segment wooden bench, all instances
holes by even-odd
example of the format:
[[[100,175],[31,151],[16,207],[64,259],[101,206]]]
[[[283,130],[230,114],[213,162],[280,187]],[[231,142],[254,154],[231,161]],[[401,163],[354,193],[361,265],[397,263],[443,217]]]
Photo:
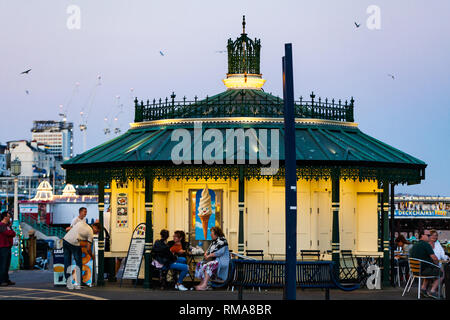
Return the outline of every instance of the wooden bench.
[[[320,250],[300,250],[301,258],[303,261],[306,256],[307,259],[305,260],[316,260],[316,261],[320,260]]]
[[[238,299],[242,301],[243,291],[243,287],[282,288],[285,286],[285,261],[240,260],[232,260],[234,275],[230,285],[238,287]],[[329,289],[336,288],[346,291],[351,291],[359,288],[359,284],[352,286],[343,286],[335,279],[333,268],[334,263],[331,261],[297,261],[296,285],[300,288],[321,288],[325,289],[325,299],[330,300]]]
[[[262,250],[245,250],[246,254],[244,254],[248,257],[260,257],[262,261],[263,259],[264,261],[264,251]]]

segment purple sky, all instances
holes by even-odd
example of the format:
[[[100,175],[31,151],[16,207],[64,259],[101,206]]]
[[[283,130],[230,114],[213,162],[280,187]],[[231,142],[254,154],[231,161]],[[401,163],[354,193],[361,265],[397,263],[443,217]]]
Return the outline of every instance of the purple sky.
[[[265,91],[282,96],[281,59],[286,41],[293,43],[295,96],[307,96],[313,89],[317,96],[347,99],[353,95],[355,99],[355,118],[364,132],[427,162],[426,180],[420,185],[398,187],[396,191],[435,195],[450,195],[449,145],[450,61],[450,24],[448,17],[450,2],[446,0],[424,1],[403,0],[277,1],[205,1],[195,0],[147,1],[78,0],[16,1],[1,0],[0,8],[0,143],[15,139],[30,139],[32,120],[58,120],[59,104],[68,108],[68,120],[75,123],[75,154],[82,152],[82,140],[79,129],[81,109],[88,113],[88,149],[113,137],[104,135],[105,116],[118,114],[118,94],[124,111],[118,118],[123,133],[134,116],[131,96],[137,96],[141,99],[165,97],[175,91],[177,98],[212,95],[225,90],[222,80],[227,70],[226,54],[215,51],[225,50],[227,38],[240,35],[242,14],[246,15],[248,36],[261,38],[262,46],[261,70],[266,81]],[[381,30],[370,30],[366,27],[367,7],[373,4],[381,8]],[[81,30],[69,30],[66,25],[69,15],[66,11],[70,4],[81,8]],[[93,103],[88,102],[100,73],[103,83],[96,88]],[[29,75],[18,75],[29,67],[33,69]],[[78,89],[73,95],[76,82],[80,82]],[[362,25],[357,29],[354,24],[355,20]],[[393,81],[388,74],[396,76]]]

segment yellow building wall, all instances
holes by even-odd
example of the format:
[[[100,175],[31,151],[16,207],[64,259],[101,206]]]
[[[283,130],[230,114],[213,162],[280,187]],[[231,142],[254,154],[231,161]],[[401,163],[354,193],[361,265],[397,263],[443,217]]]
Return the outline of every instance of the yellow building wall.
[[[153,199],[154,206],[153,217],[153,240],[158,240],[160,229],[168,229],[171,235],[176,230],[184,230],[188,235],[189,227],[189,189],[203,189],[208,183],[208,189],[223,190],[222,226],[231,250],[237,252],[239,223],[238,202],[238,181],[230,179],[223,180],[188,180],[155,180]],[[252,180],[245,180],[245,198],[244,229],[246,249],[262,249],[267,254],[285,254],[285,213],[284,184],[271,180]],[[341,249],[369,252],[377,251],[377,191],[377,182],[362,182],[350,180],[340,181],[340,211],[339,216]],[[331,250],[332,222],[331,199],[331,180],[314,181],[299,180],[297,184],[297,250],[312,249]],[[126,255],[132,232],[139,223],[145,222],[145,187],[143,181],[135,180],[123,184],[111,183],[111,250],[113,255]],[[116,226],[117,212],[117,197],[119,193],[127,194],[129,200],[128,211],[129,222],[127,228]]]
[[[245,228],[246,248],[255,250],[262,249],[267,254],[284,254],[285,250],[285,212],[284,185],[273,181],[251,180],[246,182],[246,203]],[[372,252],[377,251],[377,192],[382,191],[377,189],[377,183],[373,181],[369,182],[362,182],[350,180],[340,180],[340,211],[339,216],[341,249],[357,251]],[[331,249],[332,227],[331,192],[331,180],[314,181],[298,180],[297,187],[297,250],[319,250],[323,252]],[[367,201],[366,197],[372,200]]]

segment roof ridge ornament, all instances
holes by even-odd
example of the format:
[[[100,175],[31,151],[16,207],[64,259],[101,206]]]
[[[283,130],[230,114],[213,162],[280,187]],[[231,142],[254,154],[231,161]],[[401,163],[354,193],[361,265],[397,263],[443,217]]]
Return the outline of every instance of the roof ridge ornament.
[[[242,24],[242,34],[234,41],[230,38],[227,45],[228,59],[228,72],[223,82],[228,89],[252,89],[261,90],[261,89],[265,82],[260,71],[260,50],[261,48],[260,39],[255,38],[254,40],[248,37],[245,30],[246,24],[245,15],[243,15]]]

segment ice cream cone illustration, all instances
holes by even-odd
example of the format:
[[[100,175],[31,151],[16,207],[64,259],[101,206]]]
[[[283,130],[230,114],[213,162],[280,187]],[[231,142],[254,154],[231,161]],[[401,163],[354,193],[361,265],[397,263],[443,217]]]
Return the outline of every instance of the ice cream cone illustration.
[[[205,241],[207,238],[208,224],[210,217],[212,214],[212,209],[211,198],[207,185],[206,185],[202,192],[201,197],[199,201],[198,211],[198,215],[202,223],[203,230]]]

